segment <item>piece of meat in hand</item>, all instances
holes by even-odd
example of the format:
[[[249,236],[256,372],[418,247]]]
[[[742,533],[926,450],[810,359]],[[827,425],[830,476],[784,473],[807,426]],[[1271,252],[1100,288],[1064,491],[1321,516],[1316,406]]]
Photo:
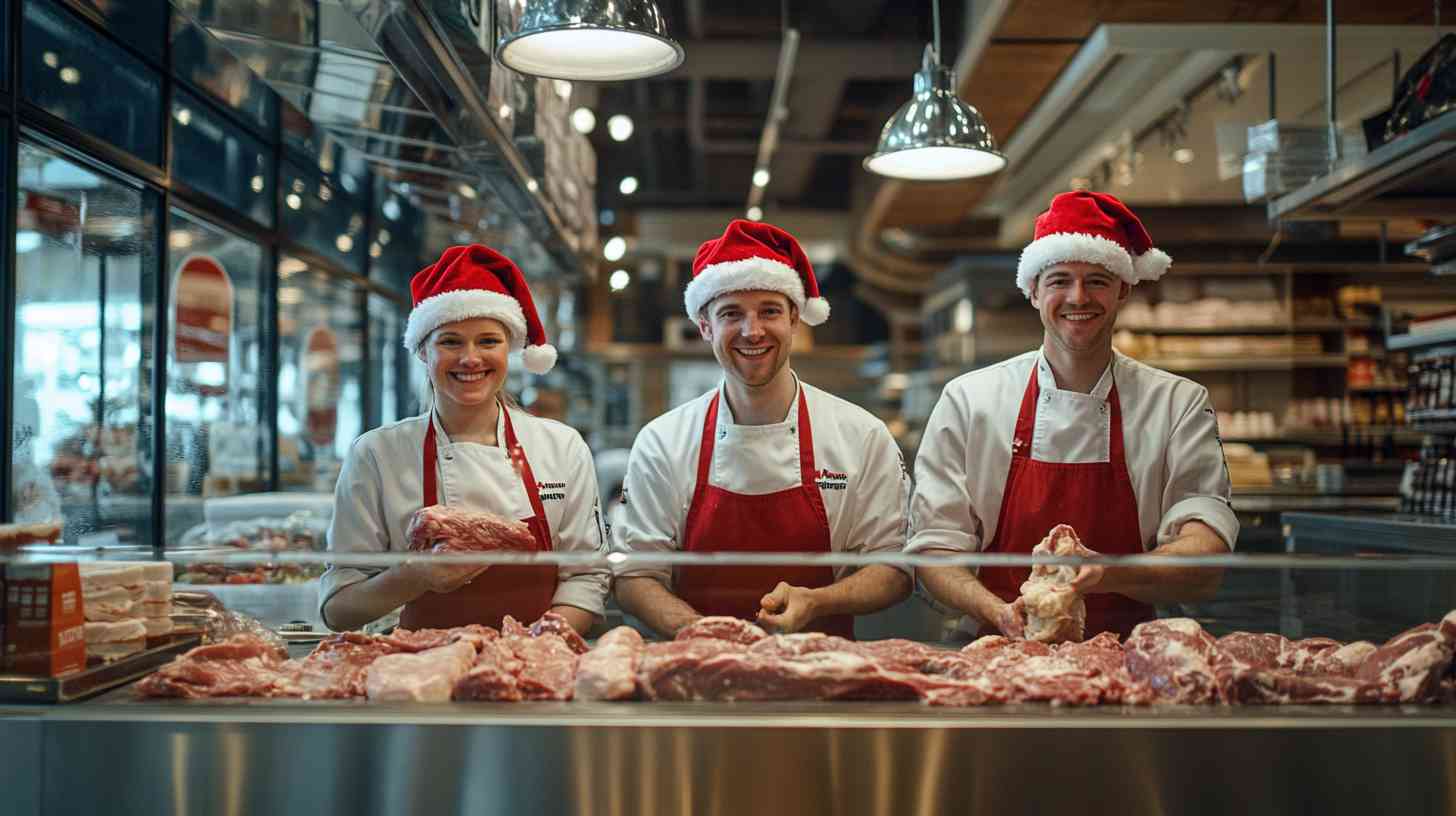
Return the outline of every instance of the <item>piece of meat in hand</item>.
[[[1024,638],[1046,643],[1083,640],[1087,609],[1083,597],[1072,588],[1071,582],[1078,572],[1075,566],[1038,564],[1032,568],[1031,575],[1020,587],[1022,605],[1025,615]],[[1073,529],[1067,525],[1057,525],[1033,550],[1033,554],[1066,556],[1079,554],[1083,549]]]
[[[411,551],[460,552],[491,550],[534,550],[537,545],[529,526],[523,522],[505,519],[493,513],[471,511],[440,505],[433,505],[416,511],[405,530]]]

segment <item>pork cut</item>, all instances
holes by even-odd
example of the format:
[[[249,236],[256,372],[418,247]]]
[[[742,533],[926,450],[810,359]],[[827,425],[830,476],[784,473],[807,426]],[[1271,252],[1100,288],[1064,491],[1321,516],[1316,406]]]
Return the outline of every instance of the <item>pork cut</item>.
[[[535,638],[548,633],[558,635],[578,656],[585,653],[590,649],[585,641],[564,617],[556,613],[547,611],[529,627],[529,634]]]
[[[1086,605],[1081,595],[1070,585],[1079,570],[1075,566],[1038,564],[1033,566],[1029,577],[1019,588],[1025,616],[1024,634],[1027,639],[1047,643],[1082,640],[1086,621]],[[1064,556],[1077,555],[1081,550],[1081,544],[1072,527],[1062,524],[1055,527],[1032,550],[1033,554]]]
[[[675,640],[681,641],[701,638],[726,640],[744,644],[752,644],[768,636],[765,630],[753,623],[732,616],[705,616],[681,628],[675,636]]]
[[[554,630],[561,626],[569,627],[562,618],[549,612],[529,628],[508,615],[503,620],[500,638],[485,642],[474,664],[454,685],[453,698],[459,700],[497,701],[544,700],[571,700],[573,695],[579,655],[570,643]]]
[[[534,550],[536,546],[534,537],[527,523],[506,519],[493,513],[472,511],[441,505],[432,505],[416,511],[407,525],[406,536],[411,551],[462,552],[497,550]]]
[[[274,645],[252,635],[236,635],[223,642],[195,647],[140,681],[135,688],[141,696],[188,698],[241,696],[272,696],[276,674],[286,655]]]
[[[594,647],[581,656],[577,667],[574,698],[580,700],[626,700],[635,697],[637,672],[645,644],[639,632],[628,626],[619,626],[602,635],[597,641]]]
[[[477,656],[476,647],[469,641],[458,641],[450,644],[415,653],[402,653],[382,656],[373,661],[367,669],[366,692],[368,699],[375,701],[444,702],[451,699],[451,693],[457,681],[469,671]]]

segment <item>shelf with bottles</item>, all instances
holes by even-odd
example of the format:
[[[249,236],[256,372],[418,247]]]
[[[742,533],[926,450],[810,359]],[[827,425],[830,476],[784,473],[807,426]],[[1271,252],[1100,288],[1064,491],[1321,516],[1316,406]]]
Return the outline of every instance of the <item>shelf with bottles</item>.
[[[1428,436],[1417,460],[1409,466],[1401,485],[1401,512],[1442,518],[1447,521],[1456,520],[1456,437]]]

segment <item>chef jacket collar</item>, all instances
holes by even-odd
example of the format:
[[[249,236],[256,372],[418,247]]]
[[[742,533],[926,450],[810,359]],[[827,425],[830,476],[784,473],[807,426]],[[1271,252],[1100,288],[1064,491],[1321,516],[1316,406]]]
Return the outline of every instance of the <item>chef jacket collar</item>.
[[[1064,390],[1058,387],[1050,365],[1044,355],[1044,346],[1038,349],[1036,361],[1038,376],[1038,386],[1043,392]],[[1114,383],[1113,368],[1117,361],[1117,352],[1113,351],[1113,356],[1105,370],[1088,396],[1106,401]]]
[[[436,410],[433,404],[430,411],[430,420],[436,431],[438,445],[443,446],[454,444],[445,430]],[[504,447],[504,426],[506,406],[504,401],[498,399],[500,410],[498,411],[496,432],[497,446]]]
[[[717,420],[717,430],[723,430],[736,425],[726,391],[726,380],[722,380],[719,386],[719,395],[720,409]],[[802,388],[802,383],[791,369],[795,384],[795,392],[788,411],[784,419],[780,422],[770,425],[779,425],[793,422],[797,422],[797,412],[799,404],[799,393]]]

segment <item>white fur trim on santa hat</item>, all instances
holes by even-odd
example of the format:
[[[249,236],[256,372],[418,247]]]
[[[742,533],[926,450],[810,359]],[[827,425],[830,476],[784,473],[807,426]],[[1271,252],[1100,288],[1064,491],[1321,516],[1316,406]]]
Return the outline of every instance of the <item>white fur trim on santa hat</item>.
[[[730,292],[758,290],[783,293],[799,309],[801,318],[810,325],[816,325],[828,317],[827,302],[818,321],[809,319],[818,315],[818,310],[812,315],[807,307],[803,282],[798,271],[783,262],[768,258],[752,257],[744,259],[707,265],[689,282],[684,294],[685,307],[690,318],[696,320],[702,307],[720,295]]]
[[[508,295],[483,289],[451,291],[432,296],[420,302],[410,313],[404,334],[403,344],[408,351],[415,352],[432,331],[445,324],[473,318],[492,318],[504,324],[510,333],[510,348],[516,350],[524,347],[526,334],[526,320],[519,301]]]
[[[1084,262],[1102,266],[1129,284],[1136,284],[1139,280],[1135,273],[1133,259],[1124,247],[1112,240],[1099,236],[1083,233],[1054,233],[1035,240],[1022,251],[1018,265],[1016,281],[1023,293],[1030,299],[1033,282],[1039,274],[1052,265],[1067,262]]]
[[[1155,281],[1162,277],[1170,268],[1172,261],[1171,257],[1157,248],[1150,248],[1147,252],[1135,258],[1133,263],[1135,273],[1140,281]]]
[[[557,361],[558,355],[557,349],[552,344],[528,345],[523,352],[523,361],[525,369],[535,374],[544,374],[550,371]]]
[[[807,325],[816,326],[821,324],[827,320],[830,314],[830,306],[827,300],[822,297],[808,298],[800,312],[800,317]]]

